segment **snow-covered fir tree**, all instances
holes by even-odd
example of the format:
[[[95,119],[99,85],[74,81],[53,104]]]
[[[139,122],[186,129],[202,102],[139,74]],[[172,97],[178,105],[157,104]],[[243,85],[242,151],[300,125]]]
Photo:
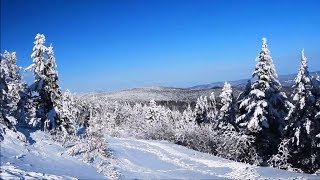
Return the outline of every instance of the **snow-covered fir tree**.
[[[218,113],[217,106],[217,105],[214,92],[211,92],[210,97],[209,95],[208,106],[208,117],[210,120],[210,122],[214,123],[217,118],[218,117],[216,117]]]
[[[160,115],[159,110],[156,103],[154,99],[151,99],[149,103],[148,111],[147,112],[147,116],[146,118],[150,124],[152,124],[158,121],[160,117],[158,116]]]
[[[320,132],[320,119],[315,118],[316,114],[320,111],[320,109],[317,105],[316,88],[317,84],[314,84],[313,78],[309,73],[308,68],[307,59],[304,54],[304,50],[302,50],[301,59],[301,65],[297,75],[295,78],[295,83],[293,86],[294,89],[292,95],[292,99],[294,106],[291,110],[287,118],[288,122],[286,129],[285,137],[290,139],[288,146],[290,151],[291,158],[287,161],[295,167],[303,169],[306,172],[313,173],[320,168],[320,140],[317,136]]]
[[[157,104],[154,99],[151,99],[147,108],[146,117],[148,124],[154,127],[159,125],[165,117],[166,113],[163,107],[158,105]]]
[[[33,52],[31,56],[33,59],[33,63],[26,69],[32,71],[35,77],[35,82],[29,87],[33,93],[33,98],[37,105],[36,119],[29,123],[36,126],[40,126],[41,129],[49,129],[59,128],[65,132],[68,132],[69,122],[61,117],[62,103],[61,98],[62,94],[58,82],[58,74],[56,68],[55,58],[52,46],[48,47],[45,46],[45,36],[42,34],[37,34],[35,38]]]
[[[251,86],[250,93],[246,97],[242,99],[239,107],[244,113],[237,118],[237,122],[240,127],[245,127],[249,132],[253,132],[258,133],[266,130],[271,131],[275,133],[281,134],[282,129],[284,125],[284,118],[288,110],[289,103],[286,96],[284,92],[281,92],[281,85],[278,79],[274,65],[267,45],[266,38],[263,38],[262,43],[262,48],[257,60],[258,62],[253,73],[253,77],[256,78]]]
[[[231,85],[229,83],[225,82],[221,93],[219,97],[221,98],[221,104],[222,106],[219,111],[219,115],[218,118],[219,122],[216,126],[220,129],[233,129],[233,126],[235,126],[235,114],[234,101],[232,89]]]
[[[188,104],[187,109],[184,110],[182,114],[182,120],[183,118],[185,122],[194,122],[194,112],[193,112],[191,107],[190,104]]]
[[[236,119],[236,122],[240,129],[246,133],[256,136],[255,145],[257,152],[262,159],[261,163],[263,163],[273,154],[277,153],[277,147],[280,142],[280,138],[285,124],[284,119],[291,104],[288,100],[284,92],[281,92],[281,85],[278,79],[274,65],[268,49],[266,38],[262,38],[262,48],[257,59],[257,63],[253,75],[254,81],[251,86],[249,94],[240,100],[238,109],[240,113]]]
[[[189,103],[187,107],[182,113],[181,115],[180,113],[180,117],[176,118],[179,120],[175,122],[174,121],[175,127],[175,129],[183,129],[188,128],[188,124],[191,123],[195,123],[195,119],[194,112],[193,112],[191,107]]]
[[[0,122],[6,124],[10,128],[14,128],[17,123],[22,121],[19,116],[20,115],[19,111],[23,109],[22,103],[21,102],[24,96],[25,90],[25,85],[22,81],[21,75],[19,73],[19,69],[17,65],[17,60],[15,52],[10,53],[7,51],[5,51],[4,54],[1,54],[0,69],[0,114],[1,112]]]
[[[160,105],[157,105],[154,99],[152,99],[147,107],[146,116],[147,123],[146,125],[150,132],[147,133],[147,136],[152,139],[167,139],[174,136],[172,133],[173,125],[173,116],[171,110]]]
[[[63,93],[62,98],[62,103],[61,118],[65,120],[70,122],[70,130],[72,129],[73,132],[75,132],[75,130],[80,128],[80,125],[78,121],[77,123],[77,117],[79,113],[79,109],[77,107],[76,102],[74,98],[74,96],[68,89]]]
[[[209,123],[210,121],[209,117],[208,116],[208,101],[206,96],[200,96],[197,100],[195,108],[194,112],[195,110],[196,121],[198,124],[205,123]]]

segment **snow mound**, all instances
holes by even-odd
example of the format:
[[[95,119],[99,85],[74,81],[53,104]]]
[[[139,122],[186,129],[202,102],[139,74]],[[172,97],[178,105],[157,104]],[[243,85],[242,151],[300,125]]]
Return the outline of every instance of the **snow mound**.
[[[14,166],[10,165],[3,165],[5,166],[1,166],[1,178],[6,179],[62,179],[77,179],[75,178],[74,178],[66,176],[59,176],[48,174],[33,172],[26,171],[19,169]]]
[[[107,179],[103,175],[98,173],[96,168],[79,160],[74,157],[72,157],[65,153],[66,149],[52,140],[48,134],[39,131],[33,132],[26,130],[26,134],[29,134],[29,143],[25,143],[17,139],[17,134],[7,129],[4,135],[4,139],[1,143],[0,166],[1,164],[0,173],[0,179],[72,179]]]

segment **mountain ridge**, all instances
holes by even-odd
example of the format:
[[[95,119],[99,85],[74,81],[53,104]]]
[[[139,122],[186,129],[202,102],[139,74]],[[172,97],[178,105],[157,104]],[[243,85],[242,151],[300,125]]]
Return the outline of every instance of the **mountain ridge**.
[[[187,88],[172,87],[152,86],[137,88],[127,89],[118,91],[108,92],[98,92],[82,93],[77,95],[92,96],[103,97],[109,100],[113,101],[134,102],[134,103],[139,102],[143,103],[148,102],[152,99],[156,101],[188,102],[186,103],[196,102],[197,98],[201,96],[210,96],[211,93],[214,92],[217,99],[221,92],[224,82],[216,82],[208,84],[195,86]],[[295,74],[291,74],[289,75],[280,75],[279,80],[283,87],[283,91],[290,92],[292,86],[294,82]],[[243,80],[229,81],[232,86],[235,98],[242,92],[246,85],[249,79],[241,79]],[[309,74],[313,75],[320,74],[320,71],[316,71]]]
[[[296,77],[297,73],[295,74],[279,75],[278,78],[282,86],[292,86],[294,82],[294,78]],[[219,81],[217,82],[215,82],[207,84],[198,85],[190,87],[189,89],[209,89],[215,87],[222,87],[224,83],[225,82]],[[227,81],[233,86],[245,86],[248,80],[252,80],[250,79],[239,79],[241,80]],[[311,74],[313,76],[320,75],[320,71],[313,71],[315,72],[310,72],[310,76]]]

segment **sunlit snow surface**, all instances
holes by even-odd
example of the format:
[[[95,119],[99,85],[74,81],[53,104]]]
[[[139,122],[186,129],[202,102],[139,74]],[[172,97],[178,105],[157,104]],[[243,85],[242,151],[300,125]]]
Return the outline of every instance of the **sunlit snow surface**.
[[[306,174],[302,174],[266,167],[259,167],[241,163],[235,162],[210,155],[211,154],[202,153],[177,145],[168,142],[162,141],[141,140],[122,138],[115,138],[109,137],[109,147],[113,150],[113,154],[117,160],[114,161],[114,166],[118,168],[122,174],[122,178],[127,179],[230,179],[295,179],[320,179],[320,177]]]
[[[0,158],[1,168],[0,179],[18,179],[22,178],[31,179],[98,179],[105,179],[105,177],[97,172],[97,169],[75,158],[70,156],[65,153],[66,149],[61,146],[50,139],[49,136],[42,132],[38,131],[30,134],[32,144],[28,145],[17,139],[15,134],[8,130],[7,133],[4,137],[4,139],[1,143],[1,151]]]
[[[117,168],[122,174],[121,179],[280,179],[319,179],[319,176],[301,174],[270,168],[252,166],[227,160],[210,155],[185,148],[168,142],[162,141],[140,140],[128,138],[118,138],[108,137],[108,145],[112,152],[114,157],[110,161],[113,167]],[[103,175],[98,173],[94,167],[66,154],[66,149],[61,146],[50,139],[50,136],[42,132],[32,132],[30,135],[33,143],[28,145],[16,139],[16,135],[9,130],[1,143],[1,162],[0,179],[98,179],[107,179]]]

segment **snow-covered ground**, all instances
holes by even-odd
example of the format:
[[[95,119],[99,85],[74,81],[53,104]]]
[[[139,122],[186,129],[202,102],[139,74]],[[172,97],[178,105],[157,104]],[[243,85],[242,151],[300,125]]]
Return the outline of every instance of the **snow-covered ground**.
[[[319,179],[319,176],[295,173],[271,168],[259,167],[227,160],[204,153],[202,153],[177,145],[164,141],[139,140],[128,138],[120,138],[108,137],[108,145],[112,152],[114,158],[110,159],[111,165],[119,170],[123,179],[224,179],[228,178],[235,179],[276,179],[280,178],[285,179]],[[19,179],[23,178],[28,179],[106,179],[106,177],[98,173],[96,168],[77,159],[68,155],[65,148],[51,140],[50,136],[43,132],[38,131],[34,132],[30,132],[30,140],[31,144],[27,144],[17,139],[16,134],[11,131],[7,131],[3,141],[1,141],[1,150],[0,161],[1,165],[0,172],[0,179]]]
[[[16,138],[16,134],[11,131],[7,131],[3,141],[1,141],[1,148],[0,161],[1,165],[0,172],[0,179],[18,179],[22,178],[29,179],[99,179],[106,179],[103,175],[98,173],[96,168],[85,163],[80,160],[65,153],[66,149],[62,147],[57,143],[51,140],[49,136],[43,132],[38,131],[36,132],[30,133],[30,139],[32,143],[28,145]]]
[[[109,147],[113,150],[113,154],[116,159],[113,165],[118,168],[124,179],[230,179],[283,179],[319,179],[320,177],[306,174],[295,173],[268,167],[259,167],[236,162],[213,156],[209,154],[199,152],[177,145],[168,142],[162,141],[140,140],[124,138],[117,138],[109,137],[108,139]]]

